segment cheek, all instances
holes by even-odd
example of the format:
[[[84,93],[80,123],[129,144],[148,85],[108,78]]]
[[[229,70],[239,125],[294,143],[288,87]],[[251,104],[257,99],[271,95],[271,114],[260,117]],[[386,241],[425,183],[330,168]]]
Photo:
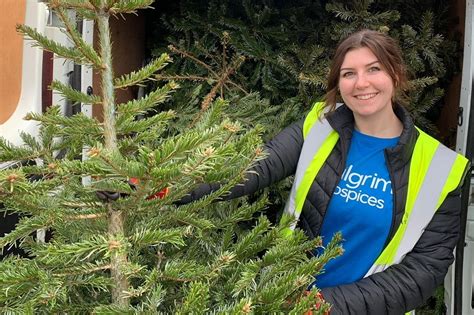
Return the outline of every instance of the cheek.
[[[343,96],[351,93],[353,89],[353,85],[351,81],[347,80],[341,80],[338,85],[341,96]]]
[[[385,89],[386,90],[392,91],[392,94],[395,90],[395,82],[390,76],[386,75],[382,77],[380,77],[382,78],[378,81],[382,83],[381,84]]]
[[[392,96],[390,97],[393,97],[395,93],[395,87],[392,82],[393,81],[387,81],[384,85],[385,90],[389,93],[386,93]]]

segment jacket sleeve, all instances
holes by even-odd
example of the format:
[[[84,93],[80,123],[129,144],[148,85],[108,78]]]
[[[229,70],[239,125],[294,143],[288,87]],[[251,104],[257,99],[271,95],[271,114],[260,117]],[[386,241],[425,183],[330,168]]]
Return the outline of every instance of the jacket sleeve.
[[[362,279],[354,283],[327,288],[321,290],[324,299],[332,304],[331,315],[342,314],[403,314],[421,305],[433,294],[435,290],[442,282],[448,270],[454,259],[453,251],[458,240],[460,227],[461,195],[462,186],[450,193],[435,214],[413,249],[399,264],[395,264],[383,271]]]
[[[251,194],[285,178],[295,173],[299,157],[304,140],[302,131],[304,119],[302,119],[285,128],[270,141],[264,145],[264,149],[267,155],[265,158],[257,162],[255,166],[247,173],[245,181],[231,189],[228,195],[222,199],[227,200]],[[210,193],[216,190],[220,187],[219,183],[203,183],[198,186],[186,196],[179,201],[178,204],[185,204],[197,200]]]

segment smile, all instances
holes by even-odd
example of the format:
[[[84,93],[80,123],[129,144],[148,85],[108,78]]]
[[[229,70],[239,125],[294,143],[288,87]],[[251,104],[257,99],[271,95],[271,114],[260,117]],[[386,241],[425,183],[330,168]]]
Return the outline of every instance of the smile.
[[[376,96],[379,93],[370,93],[372,94],[356,95],[355,97],[360,100],[365,100],[370,99]]]

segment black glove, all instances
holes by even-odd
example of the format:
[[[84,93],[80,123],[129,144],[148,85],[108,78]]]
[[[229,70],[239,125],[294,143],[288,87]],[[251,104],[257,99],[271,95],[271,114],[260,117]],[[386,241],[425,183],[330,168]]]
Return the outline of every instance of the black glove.
[[[106,202],[116,201],[119,197],[120,199],[120,193],[116,192],[102,191],[96,191],[96,195],[101,201]]]
[[[101,201],[106,202],[116,201],[117,200],[121,197],[126,197],[129,195],[125,193],[124,193],[105,191],[96,191],[96,195]],[[128,183],[130,187],[134,190],[136,189],[137,180],[132,178],[133,179],[128,180]]]

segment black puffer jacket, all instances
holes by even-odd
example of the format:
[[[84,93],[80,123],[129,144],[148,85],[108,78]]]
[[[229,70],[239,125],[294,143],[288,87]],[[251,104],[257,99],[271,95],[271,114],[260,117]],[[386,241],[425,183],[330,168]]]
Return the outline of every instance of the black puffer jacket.
[[[453,261],[453,250],[457,242],[460,226],[460,217],[461,201],[459,188],[450,193],[436,213],[412,251],[398,264],[392,266],[385,270],[350,284],[322,289],[325,300],[332,304],[331,315],[342,314],[403,314],[422,304],[442,282],[449,266]],[[339,134],[339,140],[315,179],[306,198],[298,225],[312,238],[318,235],[332,194],[342,175],[354,127],[353,113],[343,105],[327,117],[330,124]],[[247,180],[244,184],[234,188],[229,198],[250,194],[295,173],[303,141],[302,120],[287,127],[265,146],[269,156],[257,164],[253,169],[257,174],[249,174]],[[385,151],[385,155],[394,193],[392,225],[386,245],[392,238],[402,219],[407,195],[409,167],[414,145],[419,134],[405,109],[397,106],[396,113],[404,127],[398,145]],[[212,187],[202,187],[200,191],[195,191],[191,199],[197,199]]]

